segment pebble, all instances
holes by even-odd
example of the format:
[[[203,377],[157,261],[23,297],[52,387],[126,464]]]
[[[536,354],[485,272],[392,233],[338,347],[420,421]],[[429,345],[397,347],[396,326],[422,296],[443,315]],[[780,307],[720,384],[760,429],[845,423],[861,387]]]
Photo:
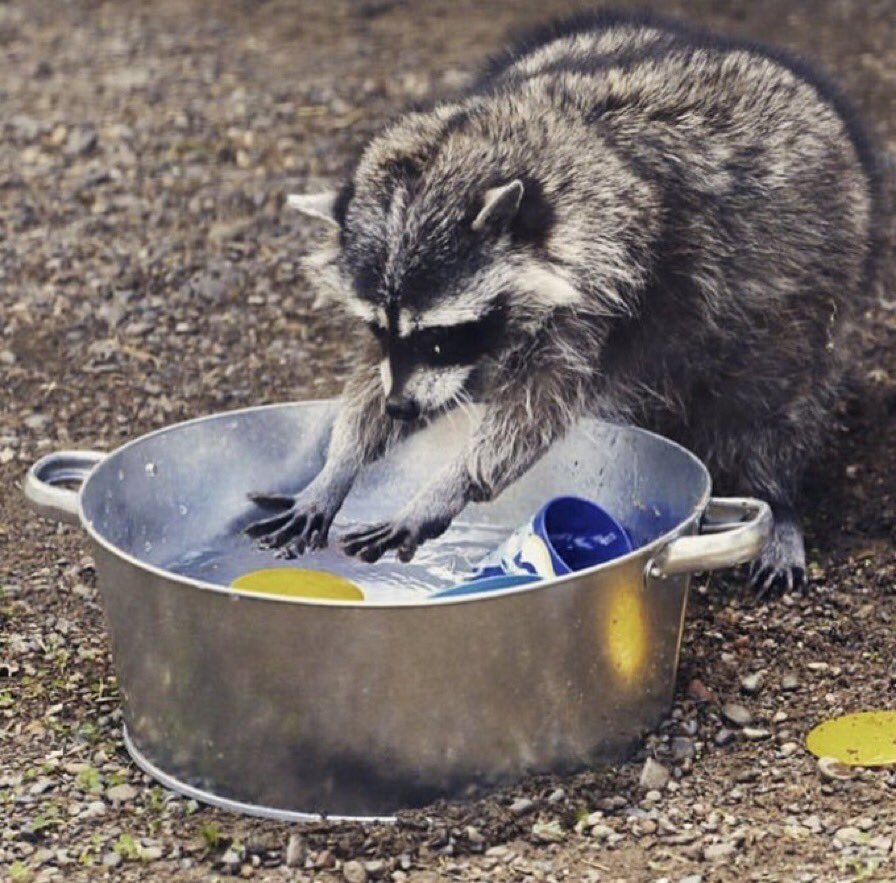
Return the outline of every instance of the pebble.
[[[785,674],[784,674],[781,680],[781,689],[786,692],[795,691],[799,686],[799,679],[795,673],[790,672]]]
[[[749,710],[744,706],[737,703],[729,702],[723,705],[721,711],[723,718],[731,724],[740,727],[747,726],[752,720],[752,716]]]
[[[704,860],[711,862],[722,861],[731,857],[736,851],[734,844],[728,843],[718,843],[707,846],[703,851]]]
[[[703,879],[702,875],[690,875],[681,879],[678,883],[703,883]]]
[[[669,780],[670,776],[669,770],[664,766],[652,758],[647,758],[640,774],[639,785],[642,789],[647,791],[656,790],[661,790],[665,787]]]
[[[770,737],[771,735],[770,731],[762,728],[744,727],[743,733],[746,738],[754,741],[763,740]]]
[[[860,843],[865,839],[865,835],[857,827],[851,826],[846,826],[837,829],[834,834],[834,839],[838,841],[842,844],[849,844]]]
[[[541,822],[535,823],[532,827],[532,836],[537,842],[548,843],[560,842],[564,840],[566,835],[561,826],[559,820],[554,820],[547,822]]]
[[[605,840],[615,833],[614,829],[604,824],[597,824],[592,827],[590,833],[593,838],[600,840]]]
[[[823,778],[830,780],[835,780],[846,781],[855,777],[855,770],[850,766],[842,763],[835,758],[827,757],[820,757],[817,762],[818,769]]]
[[[102,861],[102,865],[112,868],[119,866],[123,860],[121,855],[116,852],[108,852],[103,855]]]
[[[726,746],[734,740],[735,734],[731,729],[725,728],[720,728],[714,736],[714,742],[719,746]]]
[[[305,854],[304,844],[302,838],[297,834],[292,834],[289,839],[287,846],[285,857],[285,862],[288,867],[297,867],[303,862]]]
[[[137,792],[135,788],[125,783],[106,788],[106,797],[114,803],[121,803],[133,800],[136,796]]]
[[[533,809],[534,805],[534,801],[527,798],[519,798],[509,805],[509,811],[513,814],[519,816],[527,813]]]
[[[343,866],[342,872],[346,883],[365,883],[368,879],[368,872],[361,862],[352,860],[346,862]]]
[[[751,696],[759,693],[761,689],[763,681],[763,675],[760,671],[748,675],[741,678],[741,688],[744,693]]]
[[[162,848],[155,846],[144,847],[141,853],[141,858],[146,861],[154,861],[160,859],[163,854]]]
[[[697,702],[709,703],[714,701],[714,696],[710,690],[698,679],[692,679],[688,686],[688,694]]]
[[[695,751],[693,739],[679,736],[672,739],[670,745],[673,758],[677,761],[693,758]]]
[[[557,788],[548,796],[547,801],[550,804],[554,804],[562,801],[566,794],[565,790],[562,788]]]
[[[224,853],[218,860],[218,864],[224,869],[235,874],[240,870],[242,863],[241,857],[235,849],[227,849]]]

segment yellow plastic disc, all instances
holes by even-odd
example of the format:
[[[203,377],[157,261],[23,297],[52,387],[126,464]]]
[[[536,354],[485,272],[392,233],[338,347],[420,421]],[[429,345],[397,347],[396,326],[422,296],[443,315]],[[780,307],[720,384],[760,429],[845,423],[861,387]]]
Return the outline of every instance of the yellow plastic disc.
[[[347,579],[328,572],[287,567],[252,571],[237,578],[231,583],[231,587],[246,591],[280,595],[289,597],[336,601],[363,601],[364,595],[360,588]]]
[[[844,764],[869,767],[896,763],[896,711],[868,711],[846,715],[826,721],[815,727],[808,735],[806,741],[807,747],[816,757],[832,757]]]

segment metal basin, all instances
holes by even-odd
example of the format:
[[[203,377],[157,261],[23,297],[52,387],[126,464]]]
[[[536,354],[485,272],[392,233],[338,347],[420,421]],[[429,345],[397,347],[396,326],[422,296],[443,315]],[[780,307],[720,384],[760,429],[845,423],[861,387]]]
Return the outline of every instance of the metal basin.
[[[81,522],[92,543],[123,703],[126,745],[137,764],[168,787],[218,806],[277,818],[380,817],[442,797],[462,796],[536,772],[564,772],[623,758],[663,716],[672,700],[690,572],[737,564],[755,557],[768,535],[772,519],[767,504],[753,500],[712,500],[708,473],[699,460],[678,445],[641,430],[586,420],[495,502],[467,508],[452,531],[484,522],[509,533],[551,496],[573,493],[596,500],[628,527],[637,549],[626,557],[552,581],[478,596],[338,603],[244,593],[175,573],[166,564],[227,537],[231,545],[248,544],[238,530],[253,514],[245,496],[247,490],[303,487],[322,466],[335,403],[319,402],[248,409],[179,424],[133,441],[113,453],[59,452],[35,463],[26,479],[25,493],[37,511],[59,520]],[[462,444],[468,429],[449,420],[428,429],[367,471],[347,502],[348,515],[387,515]]]

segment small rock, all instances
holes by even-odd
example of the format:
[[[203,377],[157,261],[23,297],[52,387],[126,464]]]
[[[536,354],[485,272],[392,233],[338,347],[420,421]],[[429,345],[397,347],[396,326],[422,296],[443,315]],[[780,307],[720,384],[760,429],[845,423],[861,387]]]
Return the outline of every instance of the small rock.
[[[707,846],[703,851],[703,856],[706,861],[711,862],[722,861],[729,858],[735,853],[736,847],[730,843],[718,843]]]
[[[639,781],[639,786],[644,790],[661,790],[665,787],[669,780],[670,774],[667,768],[652,758],[648,757],[642,769]]]
[[[799,686],[799,679],[795,673],[790,672],[783,675],[781,682],[781,689],[786,692],[795,691]]]
[[[560,824],[559,820],[553,820],[548,822],[541,822],[535,823],[532,827],[532,838],[538,842],[547,843],[562,842],[566,836]]]
[[[358,861],[353,860],[346,862],[343,866],[342,872],[346,883],[366,883],[368,877],[368,873],[365,867]]]
[[[677,761],[693,758],[695,752],[693,739],[686,737],[674,737],[671,741],[671,750],[673,758]]]
[[[592,827],[590,832],[592,837],[599,840],[605,840],[615,833],[614,829],[604,824],[597,824]]]
[[[106,852],[102,859],[102,865],[112,868],[119,866],[123,860],[121,855],[116,852]]]
[[[136,796],[137,792],[135,788],[125,783],[108,788],[106,791],[106,797],[114,803],[121,803],[133,800]]]
[[[322,850],[317,856],[314,863],[315,868],[330,868],[334,866],[336,862],[335,856],[333,854],[330,850]]]
[[[662,793],[658,790],[649,790],[645,795],[644,800],[649,803],[659,803],[662,799]]]
[[[698,679],[692,679],[688,686],[688,694],[697,702],[709,703],[714,701],[714,697],[711,691]]]
[[[752,716],[749,710],[745,707],[737,703],[728,702],[723,705],[721,711],[723,718],[733,725],[739,727],[747,726],[752,721]]]
[[[298,834],[292,834],[289,839],[287,846],[285,858],[285,864],[289,867],[296,867],[303,863],[305,855],[304,843]]]
[[[155,861],[161,858],[163,854],[163,850],[157,846],[144,847],[141,853],[141,858],[146,861]]]
[[[865,839],[865,835],[858,828],[850,826],[846,826],[836,830],[833,838],[843,844],[850,844],[861,843]]]
[[[681,879],[678,883],[702,883],[703,879],[702,875],[690,875],[686,877]]]
[[[484,842],[484,837],[476,827],[472,826],[468,826],[464,829],[464,833],[468,841],[475,844],[480,844]]]
[[[770,737],[771,734],[769,730],[761,728],[744,727],[742,732],[747,739],[756,741],[765,739]]]
[[[382,860],[372,860],[364,863],[365,870],[367,871],[368,875],[375,877],[382,875],[386,868],[386,863]]]
[[[92,818],[101,816],[105,814],[107,810],[106,804],[101,800],[96,800],[88,803],[85,808],[80,814],[80,818]]]
[[[763,680],[763,675],[760,671],[748,675],[741,678],[741,688],[744,693],[751,696],[759,693],[761,689]]]
[[[853,768],[831,757],[820,757],[817,763],[819,771],[824,779],[846,781],[851,779],[855,776],[855,772]]]
[[[238,873],[242,863],[240,857],[236,851],[232,849],[228,849],[221,857],[218,861],[218,864],[232,873]]]
[[[714,736],[714,743],[721,747],[728,745],[734,740],[735,734],[731,729],[725,728],[720,728]]]
[[[880,835],[871,839],[868,844],[870,848],[877,852],[889,854],[893,846],[893,838],[884,835]]]
[[[799,743],[790,741],[780,745],[780,752],[783,758],[791,757],[799,751],[800,747]]]
[[[43,794],[52,788],[54,784],[52,779],[46,778],[36,780],[28,789],[28,794],[37,796]]]
[[[562,801],[566,794],[565,790],[562,788],[557,788],[548,796],[547,801],[550,804],[554,804]]]
[[[534,801],[527,798],[520,798],[513,802],[509,807],[509,811],[516,816],[523,815],[531,811],[534,806]]]

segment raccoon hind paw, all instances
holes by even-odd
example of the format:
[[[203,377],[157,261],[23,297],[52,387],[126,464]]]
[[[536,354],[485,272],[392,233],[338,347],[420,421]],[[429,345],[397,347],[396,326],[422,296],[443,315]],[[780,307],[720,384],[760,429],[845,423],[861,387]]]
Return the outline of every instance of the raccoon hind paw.
[[[760,555],[749,567],[749,583],[760,598],[779,591],[790,591],[804,585],[806,581],[806,563],[804,543],[801,530],[792,518],[785,517],[775,521],[771,537]]]

